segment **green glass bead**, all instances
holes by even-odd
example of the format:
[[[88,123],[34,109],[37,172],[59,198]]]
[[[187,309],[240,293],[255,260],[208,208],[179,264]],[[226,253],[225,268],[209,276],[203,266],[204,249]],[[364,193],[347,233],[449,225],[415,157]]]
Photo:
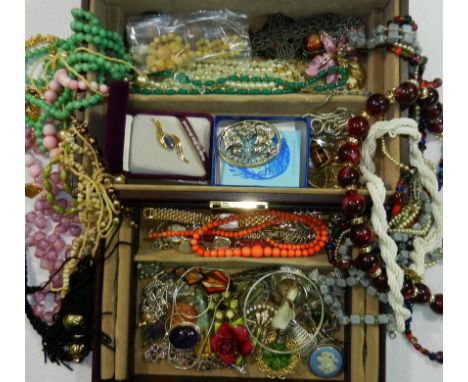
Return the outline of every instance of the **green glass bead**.
[[[272,93],[270,89],[262,89],[261,93],[265,95],[270,95]]]
[[[329,83],[328,85],[327,83],[327,88],[330,90],[332,90],[336,88],[337,86],[337,84],[335,83]]]
[[[346,85],[347,81],[348,80],[340,80],[339,82],[338,80],[338,85],[341,87]]]
[[[276,85],[282,85],[283,84],[283,80],[281,79],[275,79],[275,81],[274,81]]]
[[[191,89],[190,92],[190,94],[199,94],[199,90],[197,89]]]
[[[48,204],[51,204],[51,207],[53,210],[55,212],[62,215],[65,213],[65,209],[58,205],[50,203]]]
[[[338,69],[338,66],[333,66],[329,68],[328,69],[329,74],[330,72],[334,72],[338,71],[339,67]]]
[[[220,78],[216,80],[217,85],[218,84],[222,84],[226,82],[226,79],[224,78]]]
[[[167,90],[167,92],[168,95],[172,95],[176,94],[176,91],[174,89],[171,89]]]
[[[236,81],[238,80],[238,76],[234,75],[230,75],[229,77],[228,75],[228,80],[232,81]]]
[[[193,85],[198,86],[198,87],[202,86],[202,82],[199,80],[196,80],[192,81]]]
[[[283,94],[283,89],[279,88],[277,89],[275,89],[274,92],[276,94]]]
[[[298,89],[301,89],[305,87],[306,83],[304,82],[298,82],[296,85]]]
[[[204,83],[205,86],[212,86],[216,83],[214,81],[210,80],[206,81]]]
[[[53,207],[54,205],[54,198],[52,194],[48,193],[46,194],[46,198],[49,204]]]
[[[243,95],[248,94],[248,93],[247,89],[240,89],[238,92],[238,93]]]
[[[314,89],[315,91],[320,92],[326,90],[326,85],[317,85]]]
[[[240,76],[240,81],[243,82],[247,82],[249,81],[249,77],[245,75],[241,75],[243,76]]]
[[[181,95],[187,94],[187,90],[182,88],[180,89],[178,89],[178,94],[183,94]]]
[[[234,89],[228,88],[230,89],[227,89],[226,93],[231,95],[234,94]]]
[[[269,76],[265,76],[263,79],[264,82],[270,82],[274,79],[273,78]]]
[[[213,94],[213,90],[208,88],[206,89],[205,90],[204,94],[210,95],[208,94]]]
[[[327,71],[325,70],[320,70],[317,76],[317,77],[321,78],[325,76],[326,74],[327,76]]]

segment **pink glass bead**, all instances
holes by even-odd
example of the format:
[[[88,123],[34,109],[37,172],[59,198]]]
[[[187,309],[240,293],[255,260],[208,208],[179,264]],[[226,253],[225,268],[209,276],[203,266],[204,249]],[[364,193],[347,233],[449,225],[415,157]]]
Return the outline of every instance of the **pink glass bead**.
[[[56,147],[57,147],[57,139],[52,135],[48,135],[44,137],[42,142],[43,142],[44,147],[48,150],[50,150]]]
[[[28,212],[25,216],[25,219],[27,223],[34,224],[37,218],[37,214],[36,213],[31,211],[32,212]]]
[[[68,85],[68,87],[70,90],[74,90],[74,91],[78,89],[79,86],[78,81],[74,80],[71,80]]]
[[[57,275],[52,278],[52,286],[55,288],[60,288],[62,285],[62,279],[60,275]]]
[[[94,81],[90,83],[90,88],[94,90],[97,90],[98,88],[98,84]]]
[[[103,84],[102,83],[99,87],[99,91],[103,93],[107,93],[108,91],[109,90],[107,85]]]
[[[43,135],[48,136],[52,136],[56,134],[57,130],[54,124],[50,123],[48,123],[44,125],[42,130],[43,134]]]
[[[29,167],[33,165],[35,163],[35,159],[34,156],[30,154],[26,154],[25,157],[25,166]]]
[[[40,242],[39,241],[44,239],[47,236],[42,232],[36,232],[34,235],[34,239],[36,242]]]
[[[45,259],[47,258],[42,258],[41,262],[40,263],[40,267],[45,270],[52,269],[53,265],[53,262],[49,260]]]
[[[87,88],[86,83],[85,81],[81,81],[81,79],[78,83],[78,85],[79,89],[84,90]]]
[[[49,103],[53,103],[57,98],[57,93],[54,91],[49,89],[44,92],[44,97],[45,101]]]
[[[54,320],[54,314],[52,312],[48,312],[44,314],[43,317],[42,317],[45,322],[50,325],[51,324],[53,324]]]
[[[50,81],[48,86],[49,88],[50,89],[57,92],[61,89],[61,85],[55,80],[51,80],[53,81]]]
[[[56,293],[54,296],[54,302],[61,305],[62,298],[61,297],[60,293]]]
[[[61,239],[59,239],[54,242],[53,243],[53,247],[56,251],[60,251],[64,249],[65,247],[65,242]]]
[[[63,216],[61,219],[61,224],[63,224],[67,226],[70,225],[71,221],[70,217],[66,216]]]
[[[34,178],[40,175],[41,174],[41,170],[40,166],[36,163],[29,167],[29,172],[31,176],[32,177]]]
[[[76,237],[80,235],[82,230],[80,225],[75,224],[71,224],[69,228],[70,232],[71,235]]]
[[[46,208],[47,208],[48,204],[47,200],[43,199],[39,199],[35,204],[35,208],[40,211]]]
[[[32,225],[28,224],[26,224],[25,227],[25,237],[29,236],[31,233],[33,229]]]
[[[62,260],[59,259],[54,262],[52,271],[55,273],[56,272],[60,269],[63,263]]]
[[[50,235],[48,239],[49,241],[53,243],[54,241],[55,243],[55,241],[60,239],[60,235],[58,235],[54,233]]]
[[[60,312],[61,308],[61,303],[59,303],[55,305],[52,311],[53,314],[56,314]]]
[[[40,229],[44,229],[47,228],[48,224],[48,222],[46,218],[42,217],[38,217],[36,220],[36,227]]]
[[[63,224],[58,224],[55,228],[54,232],[57,234],[65,234],[68,230],[67,226]]]
[[[49,158],[52,159],[56,158],[59,152],[59,149],[57,148],[53,148],[55,149],[50,150],[49,154]]]
[[[50,250],[46,252],[45,259],[52,261],[50,262],[55,262],[58,258],[58,254],[57,252],[53,250]],[[51,263],[51,269],[53,269],[54,263]]]
[[[52,172],[54,173],[51,173],[49,178],[53,183],[57,183],[61,181],[60,176],[61,175],[57,172]]]
[[[43,259],[45,255],[45,251],[41,249],[37,248],[35,251],[35,252],[34,256],[39,259]]]
[[[46,296],[41,292],[39,291],[34,293],[34,299],[36,302],[40,302],[44,300]]]
[[[32,235],[25,237],[25,242],[26,246],[30,247],[35,245],[35,240],[33,235]]]
[[[66,69],[63,68],[58,70],[55,73],[53,78],[57,81],[59,78],[60,77],[64,75],[67,75],[67,73]]]
[[[49,248],[51,244],[47,239],[43,239],[37,243],[37,248],[41,249],[41,250],[45,251]]]
[[[33,309],[33,314],[37,317],[42,317],[45,311],[45,306],[42,304],[36,304]]]
[[[62,76],[58,79],[60,84],[64,87],[68,88],[70,83],[72,80],[67,75],[63,75],[65,76]]]
[[[68,201],[65,199],[61,198],[56,201],[56,204],[63,208],[67,208],[68,206]]]
[[[59,222],[61,218],[61,215],[55,212],[52,212],[51,215],[51,220],[54,222]],[[51,238],[50,240],[52,240]]]

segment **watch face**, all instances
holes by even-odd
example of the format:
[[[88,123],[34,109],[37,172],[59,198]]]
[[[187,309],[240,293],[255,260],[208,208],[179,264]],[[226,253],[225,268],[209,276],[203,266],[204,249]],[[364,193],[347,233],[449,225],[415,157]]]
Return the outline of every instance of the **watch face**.
[[[343,367],[343,357],[340,350],[336,347],[331,345],[321,345],[313,350],[309,357],[309,367],[313,373],[322,378],[333,377],[337,375],[342,371]]]

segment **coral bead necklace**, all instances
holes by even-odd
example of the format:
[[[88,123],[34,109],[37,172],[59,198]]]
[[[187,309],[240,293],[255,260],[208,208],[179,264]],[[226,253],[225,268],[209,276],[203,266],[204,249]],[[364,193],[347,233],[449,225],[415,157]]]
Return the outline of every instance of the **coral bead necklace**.
[[[309,215],[299,215],[280,211],[271,210],[257,212],[233,215],[228,217],[215,220],[195,230],[155,232],[148,234],[148,239],[156,239],[160,237],[183,236],[192,238],[191,243],[191,248],[198,256],[213,257],[264,257],[277,256],[288,257],[311,256],[317,253],[324,247],[328,237],[327,229],[325,223],[316,217]],[[204,249],[200,242],[202,236],[209,235],[214,235],[229,238],[240,238],[267,228],[285,222],[300,222],[309,228],[314,234],[314,239],[308,243],[300,244],[295,244],[279,243],[271,238],[267,238],[264,243],[252,245],[251,247],[246,245],[241,248],[234,248]],[[243,220],[252,216],[267,216],[267,220],[259,224],[238,231],[221,229],[222,226],[236,221]]]

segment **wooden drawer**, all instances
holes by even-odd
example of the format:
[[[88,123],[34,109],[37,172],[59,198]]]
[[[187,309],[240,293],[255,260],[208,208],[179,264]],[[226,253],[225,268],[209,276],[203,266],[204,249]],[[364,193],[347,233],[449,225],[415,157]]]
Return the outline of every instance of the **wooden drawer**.
[[[270,265],[287,265],[295,267],[306,272],[316,268],[325,273],[332,269],[324,251],[312,257],[298,258],[223,258],[199,257],[194,254],[183,254],[175,250],[155,252],[151,250],[151,243],[143,238],[149,223],[141,218],[142,206],[134,206],[134,215],[140,228],[132,228],[128,222],[124,221],[117,236],[107,247],[114,248],[120,240],[117,251],[104,263],[102,279],[102,292],[100,304],[101,320],[100,329],[111,336],[115,345],[115,352],[105,346],[97,347],[94,355],[93,366],[94,380],[169,381],[189,380],[194,381],[210,380],[217,381],[221,376],[230,380],[260,381],[269,379],[258,371],[256,365],[250,365],[248,374],[242,377],[233,370],[225,369],[206,372],[176,370],[164,361],[153,364],[143,361],[141,332],[137,327],[142,288],[150,279],[139,280],[137,276],[137,264],[141,262],[158,262],[169,269],[182,265],[186,267],[198,265],[202,266],[217,267],[227,272],[249,269]],[[384,379],[384,362],[385,337],[380,328],[375,326],[354,325],[341,328],[337,333],[337,338],[344,342],[345,370],[330,381],[380,381]],[[355,287],[346,293],[345,304],[348,314],[374,315],[379,313],[379,303],[375,298],[368,296],[363,288]],[[302,359],[300,365],[288,380],[297,381],[316,381],[321,380],[312,374]],[[207,204],[191,204],[190,208],[207,209]],[[295,206],[303,210],[309,206],[302,204]],[[155,207],[168,207],[164,204],[153,203]]]

